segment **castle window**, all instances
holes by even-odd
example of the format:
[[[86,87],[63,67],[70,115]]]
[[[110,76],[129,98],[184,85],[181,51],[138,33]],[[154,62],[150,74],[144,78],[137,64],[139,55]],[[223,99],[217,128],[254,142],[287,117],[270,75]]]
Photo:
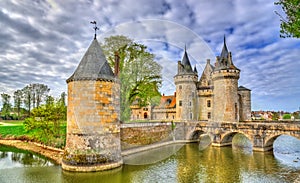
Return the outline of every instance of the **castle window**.
[[[192,121],[193,117],[193,113],[190,113],[190,118]]]
[[[166,117],[167,120],[169,117],[167,112]]]
[[[189,102],[189,106],[192,106],[192,102],[190,100]]]
[[[182,106],[182,101],[180,100],[179,102],[179,106]]]
[[[211,112],[208,112],[207,114],[207,118],[210,119],[211,119]]]
[[[144,114],[144,119],[147,119],[148,117],[148,115],[146,111]]]
[[[211,107],[211,100],[207,100],[207,107]]]
[[[144,111],[148,111],[148,108],[143,108]]]
[[[182,85],[179,85],[179,89],[181,90],[182,89]]]

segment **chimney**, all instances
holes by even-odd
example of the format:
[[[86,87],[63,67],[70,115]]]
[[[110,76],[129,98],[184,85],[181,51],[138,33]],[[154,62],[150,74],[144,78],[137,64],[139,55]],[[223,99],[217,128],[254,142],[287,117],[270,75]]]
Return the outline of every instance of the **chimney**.
[[[210,59],[207,59],[207,64],[210,64]]]
[[[120,67],[120,58],[118,52],[115,52],[115,63],[114,72],[116,73],[114,73],[116,77],[119,77]]]
[[[174,97],[176,97],[176,92],[174,92]]]

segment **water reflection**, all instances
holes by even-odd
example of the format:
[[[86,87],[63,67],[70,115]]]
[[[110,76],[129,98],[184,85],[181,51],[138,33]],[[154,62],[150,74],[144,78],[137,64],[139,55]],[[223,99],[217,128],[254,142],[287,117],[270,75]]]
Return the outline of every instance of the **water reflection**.
[[[205,149],[199,149],[199,143],[185,145],[169,157],[153,164],[148,164],[130,165],[126,164],[121,168],[110,171],[86,173],[79,173],[69,172],[61,170],[60,166],[44,166],[43,163],[46,160],[40,160],[33,155],[23,155],[12,156],[11,152],[3,151],[0,154],[0,162],[5,159],[9,159],[15,166],[14,168],[4,168],[0,166],[2,168],[1,172],[6,172],[0,174],[0,182],[76,182],[85,183],[102,182],[115,183],[132,182],[134,183],[147,182],[219,182],[223,183],[230,182],[295,182],[300,181],[300,167],[290,166],[284,165],[281,161],[274,157],[272,152],[265,153],[244,151],[244,149],[227,147],[209,147]],[[141,154],[137,154],[136,157],[139,161],[144,158],[159,156],[167,151],[171,151],[170,148],[161,148],[154,151],[148,151]],[[37,162],[42,162],[41,165],[35,166],[33,159],[37,160]],[[22,163],[22,168],[17,165]]]
[[[15,148],[7,147],[9,146],[2,146],[1,144],[0,149],[0,169],[14,168],[17,167],[33,167],[38,166],[36,167],[47,166],[52,166],[55,164],[50,161],[40,156],[34,154],[27,151],[19,150]]]
[[[280,135],[275,141],[273,145],[274,151],[274,155],[277,160],[283,165],[291,167],[300,168],[300,140],[297,139],[293,137],[285,135]]]
[[[179,144],[174,144],[165,146],[158,148],[152,149],[138,153],[130,155],[123,157],[124,164],[133,165],[142,165],[153,164],[163,160],[173,155],[185,145],[186,144],[181,143]]]

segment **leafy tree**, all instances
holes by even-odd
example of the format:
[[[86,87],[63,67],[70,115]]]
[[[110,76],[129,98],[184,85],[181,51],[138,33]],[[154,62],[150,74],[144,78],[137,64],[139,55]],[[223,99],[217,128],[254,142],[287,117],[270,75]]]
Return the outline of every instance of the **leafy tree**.
[[[2,107],[2,116],[5,118],[3,119],[8,119],[10,115],[11,109],[10,98],[12,97],[8,94],[4,93],[1,94],[3,106]]]
[[[300,119],[300,112],[294,112],[293,115],[295,118],[296,119]]]
[[[121,84],[121,103],[120,101],[121,109],[121,120],[124,121],[129,120],[130,116],[130,105],[134,102],[132,101],[138,100],[140,106],[144,106],[148,104],[153,98],[160,97],[160,94],[158,90],[161,84],[161,66],[154,61],[154,55],[147,51],[147,47],[141,44],[136,43],[132,40],[124,36],[112,36],[108,38],[105,38],[104,44],[102,46],[104,53],[110,65],[114,68],[115,64],[115,60],[116,56],[119,57],[119,65],[120,71],[119,75]]]
[[[291,119],[291,114],[284,114],[282,118],[285,119]]]
[[[39,107],[42,102],[43,102],[43,98],[48,94],[50,90],[47,85],[36,83],[32,84],[30,84],[26,86],[21,90],[23,94],[23,99],[25,106],[28,110],[29,116],[30,114],[31,108]]]
[[[21,90],[23,95],[22,96],[25,107],[28,111],[28,116],[30,116],[30,114],[32,103],[32,92],[31,87],[32,86],[28,85],[26,86]]]
[[[49,95],[47,95],[46,98],[46,106],[49,106],[54,104],[55,100],[53,96]]]
[[[62,92],[59,99],[59,102],[61,102],[61,105],[66,106],[66,93],[64,92]]]
[[[67,111],[66,100],[65,102],[66,98],[66,93],[64,92],[62,92],[58,101],[58,106],[59,104],[60,111],[62,115],[61,118],[62,120],[66,120],[67,118]]]
[[[280,37],[286,38],[287,37],[291,37],[300,38],[300,1],[298,0],[280,0],[277,2],[275,2],[275,5],[280,5],[285,13],[287,17],[283,17],[283,16],[277,12],[276,12],[280,17],[281,24],[280,27],[281,28],[280,33]]]
[[[66,120],[66,107],[60,100],[56,100],[51,96],[47,96],[46,104],[40,105],[40,106],[33,109],[32,109],[30,117],[25,119],[24,126],[26,131],[35,131],[36,135],[36,138],[43,142],[44,143],[51,145],[57,138],[61,138],[61,122]]]
[[[277,112],[273,112],[272,119],[273,120],[278,120],[279,118],[279,114]]]
[[[19,119],[20,115],[20,114],[22,102],[22,91],[20,90],[18,90],[14,92],[14,97],[13,95],[14,101],[14,107],[16,108],[18,116]]]
[[[43,97],[47,96],[47,94],[48,94],[50,90],[47,85],[36,83],[32,84],[30,84],[32,91],[32,98],[33,108],[38,107],[39,107],[43,99]]]

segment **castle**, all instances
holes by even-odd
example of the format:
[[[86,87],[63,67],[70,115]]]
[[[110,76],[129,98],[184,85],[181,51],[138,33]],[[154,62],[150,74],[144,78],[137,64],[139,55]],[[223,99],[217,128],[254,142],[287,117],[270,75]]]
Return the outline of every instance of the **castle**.
[[[251,90],[241,86],[238,87],[238,82],[240,75],[240,70],[233,64],[231,52],[228,51],[224,36],[224,44],[220,56],[216,56],[216,61],[214,65],[211,64],[209,58],[200,78],[198,78],[198,72],[196,67],[192,68],[186,49],[185,50],[182,60],[178,62],[177,69],[178,67],[177,73],[174,77],[176,92],[170,96],[162,96],[159,105],[153,106],[141,107],[134,103],[131,107],[131,120],[164,120],[187,121],[202,121],[225,122],[251,121]]]

